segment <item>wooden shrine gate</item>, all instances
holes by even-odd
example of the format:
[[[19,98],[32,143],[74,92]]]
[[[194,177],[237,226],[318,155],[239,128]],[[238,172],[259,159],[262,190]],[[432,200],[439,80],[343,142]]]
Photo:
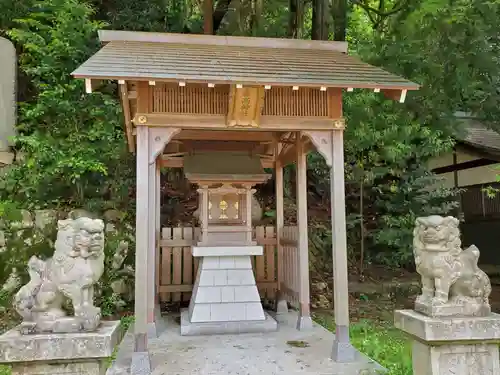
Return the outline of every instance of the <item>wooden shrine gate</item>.
[[[297,242],[297,227],[284,227],[281,240],[282,246],[282,252],[278,255],[275,231],[275,226],[259,226],[254,228],[254,237],[257,244],[264,247],[263,256],[252,256],[252,262],[254,273],[261,298],[271,300],[275,298],[279,283],[281,283],[281,289],[288,302],[293,306],[298,306],[299,277]],[[160,302],[174,302],[189,301],[197,272],[198,258],[192,256],[191,247],[200,230],[200,227],[181,227],[173,228],[167,227],[162,229],[162,237],[159,250],[156,255],[156,281]]]

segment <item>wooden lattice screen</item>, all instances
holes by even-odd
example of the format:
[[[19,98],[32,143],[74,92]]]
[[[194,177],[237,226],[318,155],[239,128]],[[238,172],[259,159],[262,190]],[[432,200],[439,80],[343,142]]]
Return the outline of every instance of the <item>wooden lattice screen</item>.
[[[273,87],[272,90],[266,90],[264,105],[262,115],[277,116],[302,117],[310,117],[314,116],[321,117],[328,117],[328,97],[327,93],[314,88],[303,87],[296,91],[291,87]]]
[[[182,114],[180,113],[195,114],[226,115],[228,110],[229,96],[229,86],[218,86],[211,88],[205,85],[197,84],[193,84],[183,87],[179,87],[179,85],[174,83],[162,83],[152,87],[152,93],[153,97],[152,104],[152,111],[155,113],[165,113]]]
[[[153,113],[224,115],[228,114],[229,92],[229,85],[220,85],[213,87],[193,83],[182,87],[174,83],[158,83],[150,88],[151,101]],[[276,87],[265,91],[265,97],[262,112],[263,116],[308,117],[328,117],[328,94],[315,88],[303,87],[296,91],[291,87]]]
[[[191,247],[201,228],[195,227],[180,227],[176,228],[163,228],[160,250],[157,254],[157,288],[161,302],[174,302],[189,301],[198,266],[198,259],[191,256]],[[298,295],[298,256],[296,248],[296,227],[285,227],[283,233],[283,254],[277,254],[275,227],[254,227],[254,237],[258,244],[264,246],[264,255],[252,257],[252,263],[258,287],[261,297],[271,300],[275,298],[278,285],[278,260],[282,262],[283,275],[281,278],[284,292],[290,302],[295,306]]]

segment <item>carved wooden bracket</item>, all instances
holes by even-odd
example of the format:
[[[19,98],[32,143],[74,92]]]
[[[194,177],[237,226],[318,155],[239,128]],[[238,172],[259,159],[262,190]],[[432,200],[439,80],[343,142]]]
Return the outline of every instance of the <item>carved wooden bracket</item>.
[[[322,155],[326,163],[331,169],[332,165],[332,154],[333,150],[332,145],[333,144],[332,139],[332,131],[302,131],[303,135],[307,136],[311,141],[314,145],[317,151]]]
[[[157,158],[163,151],[165,147],[173,137],[181,131],[181,128],[161,127],[149,127],[149,147],[150,153],[149,160],[149,164],[153,164]]]
[[[227,125],[230,127],[259,127],[260,123],[260,119],[264,103],[265,91],[264,87],[245,87],[237,88],[233,85],[230,89],[229,104],[227,118]]]

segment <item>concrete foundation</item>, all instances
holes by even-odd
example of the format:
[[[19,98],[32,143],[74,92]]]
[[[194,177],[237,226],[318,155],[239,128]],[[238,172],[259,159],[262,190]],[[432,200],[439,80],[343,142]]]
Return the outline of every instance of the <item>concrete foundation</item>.
[[[82,333],[44,334],[21,335],[17,327],[0,336],[0,363],[10,365],[13,375],[63,375],[103,375],[106,370],[106,360],[112,356],[114,349],[119,343],[121,336],[120,322],[102,322],[96,332]]]
[[[414,374],[423,375],[446,375],[450,374],[471,375],[485,374],[500,375],[499,343],[500,339],[500,315],[495,314],[485,317],[460,317],[446,318],[430,317],[412,310],[401,310],[395,312],[395,326],[410,335],[413,339],[412,349],[413,367]]]
[[[186,336],[208,335],[223,334],[257,333],[260,332],[269,332],[276,331],[278,327],[276,320],[265,312],[265,319],[261,320],[214,322],[208,322],[194,323],[189,321],[189,311],[186,309],[181,312],[181,335]]]
[[[379,375],[384,373],[384,369],[358,352],[355,361],[348,363],[337,363],[330,358],[334,334],[313,322],[313,329],[306,331],[296,331],[297,313],[293,311],[280,316],[279,330],[265,334],[253,333],[236,335],[181,336],[176,314],[165,316],[167,329],[157,339],[151,340],[148,344],[151,360],[151,370],[153,374],[174,375],[184,374],[195,375],[307,375]],[[115,360],[108,370],[107,375],[130,375],[134,343],[132,326],[121,344]]]

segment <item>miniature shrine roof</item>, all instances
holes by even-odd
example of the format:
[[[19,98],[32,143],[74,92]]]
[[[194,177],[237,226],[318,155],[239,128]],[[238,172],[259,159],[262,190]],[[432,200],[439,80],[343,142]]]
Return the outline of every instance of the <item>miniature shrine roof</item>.
[[[200,180],[212,180],[217,179],[221,181],[226,180],[254,180],[263,181],[271,176],[264,172],[259,156],[244,152],[206,151],[208,152],[197,152],[184,156],[184,173],[189,180],[193,179]]]
[[[365,63],[354,57],[347,54],[347,44],[339,42],[222,36],[116,31],[99,31],[100,42],[106,43],[102,48],[72,73],[76,78],[163,81],[181,81],[220,84],[236,83],[249,85],[315,86],[382,89],[415,90],[419,88],[417,84]]]

